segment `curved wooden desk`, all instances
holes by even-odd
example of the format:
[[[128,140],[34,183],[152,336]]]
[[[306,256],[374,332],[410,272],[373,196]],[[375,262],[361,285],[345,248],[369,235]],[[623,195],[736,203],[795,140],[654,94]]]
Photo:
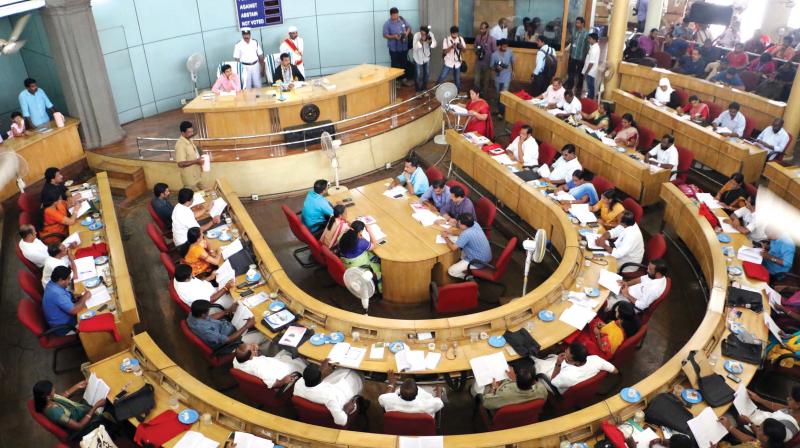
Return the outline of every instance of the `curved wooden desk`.
[[[737,172],[742,172],[746,182],[755,182],[760,178],[768,153],[765,149],[742,140],[724,137],[713,131],[710,126],[702,126],[679,116],[666,106],[661,107],[616,88],[611,97],[616,102],[616,114],[631,113],[637,123],[644,125],[655,132],[655,137],[659,142],[662,135],[669,134],[674,135],[676,144],[692,151],[696,160],[727,176]]]
[[[669,181],[671,174],[666,170],[652,168],[640,160],[641,156],[633,150],[628,150],[624,153],[620,153],[580,129],[572,126],[550,114],[546,110],[520,98],[509,92],[502,92],[501,101],[506,107],[506,119],[510,122],[521,121],[531,124],[534,130],[533,135],[537,140],[550,142],[558,151],[566,144],[570,143],[576,146],[578,157],[582,166],[608,179],[621,190],[636,199],[643,207],[657,203],[661,184]],[[629,157],[634,155],[637,159]]]
[[[784,166],[777,162],[768,162],[764,170],[764,176],[769,181],[768,186],[770,190],[796,208],[800,208],[800,167],[796,167],[792,166],[788,167]]]
[[[396,95],[394,80],[403,74],[404,70],[364,64],[326,77],[334,88],[328,89],[310,84],[284,94],[285,101],[280,101],[275,87],[244,90],[233,96],[217,96],[206,101],[201,94],[182,109],[185,114],[196,114],[198,130],[203,137],[241,137],[279,132],[287,127],[305,124],[300,118],[300,109],[307,104],[316,104],[320,110],[319,120],[337,121],[375,111],[394,102]]]
[[[33,131],[33,135],[9,139],[0,144],[0,152],[9,151],[15,151],[27,161],[29,168],[28,174],[24,177],[24,181],[29,185],[43,178],[45,170],[50,166],[65,167],[80,160],[85,157],[78,130],[79,121],[74,118],[66,118],[65,126],[61,128],[56,127],[55,122],[51,122]],[[11,182],[6,185],[0,185],[0,201],[4,200],[16,195],[19,191],[15,182]]]

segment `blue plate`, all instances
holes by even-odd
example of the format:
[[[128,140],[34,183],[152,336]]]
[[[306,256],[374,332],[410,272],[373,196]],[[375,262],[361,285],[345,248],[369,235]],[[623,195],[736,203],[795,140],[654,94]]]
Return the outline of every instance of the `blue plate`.
[[[248,275],[247,274],[246,279],[248,282],[253,282],[258,281],[261,279],[261,275],[260,272],[258,272],[253,276]]]
[[[196,410],[192,409],[185,409],[178,414],[178,418],[181,423],[186,424],[192,424],[196,422],[199,418],[199,414]]]
[[[743,272],[741,268],[737,266],[730,266],[732,267],[728,267],[727,270],[730,275],[737,276],[742,275]]]
[[[94,277],[89,279],[88,279],[83,282],[85,287],[88,288],[93,288],[99,285],[101,281],[99,277]]]
[[[326,342],[326,338],[325,334],[321,333],[315,333],[309,340],[312,345],[317,346],[324,345]]]
[[[278,312],[282,310],[286,307],[285,303],[281,301],[273,301],[268,307],[269,311],[274,312],[272,313]]]
[[[97,315],[97,312],[93,310],[89,310],[89,311],[83,313],[79,316],[80,320],[90,319],[91,318]]]
[[[717,235],[718,242],[727,243],[731,242],[731,237],[725,234],[721,234],[723,233]]]
[[[92,217],[87,217],[80,222],[80,224],[84,226],[88,226],[94,222],[94,220],[89,218],[91,218]]]
[[[109,259],[108,260],[108,256],[100,256],[94,258],[94,264],[97,266],[103,265],[107,263]]]
[[[640,392],[634,388],[630,387],[625,387],[620,392],[620,397],[625,401],[631,403],[637,403],[642,399]]]
[[[211,229],[206,232],[206,236],[211,239],[215,239],[219,238],[220,234],[222,233],[220,229]]]
[[[743,366],[741,362],[733,360],[726,360],[723,366],[724,366],[725,370],[733,374],[741,374],[743,371]]]
[[[537,181],[537,186],[540,187],[547,187],[549,185],[548,182],[544,181]]]
[[[692,389],[685,389],[681,392],[681,396],[684,401],[690,404],[696,404],[702,402],[702,396],[698,390]]]
[[[132,366],[139,365],[140,363],[138,359],[134,358],[130,358],[130,366]],[[125,372],[125,369],[122,363],[120,365],[120,370],[124,372]]]
[[[225,242],[229,241],[232,239],[232,235],[231,234],[227,232],[224,232],[220,234],[219,239],[220,241]]]
[[[330,343],[339,343],[344,341],[345,339],[344,334],[341,332],[331,332],[329,336]]]
[[[600,290],[597,288],[585,288],[584,293],[589,297],[598,297],[600,294]]]
[[[496,348],[501,348],[505,346],[506,342],[505,338],[502,336],[491,336],[488,340],[489,345]]]
[[[89,225],[89,230],[95,231],[103,228],[104,226],[102,222],[96,221]]]
[[[553,321],[555,318],[555,316],[553,312],[548,310],[541,310],[538,314],[538,316],[542,321],[547,322]]]
[[[389,344],[389,351],[394,354],[398,353],[398,352],[403,350],[405,347],[404,343],[401,341],[395,341]]]

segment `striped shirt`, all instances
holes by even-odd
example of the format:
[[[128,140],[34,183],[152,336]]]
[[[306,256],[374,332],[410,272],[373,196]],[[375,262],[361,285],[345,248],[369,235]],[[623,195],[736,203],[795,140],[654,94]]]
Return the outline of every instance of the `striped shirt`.
[[[572,40],[570,54],[570,58],[576,60],[583,60],[587,53],[587,39],[589,32],[585,29],[577,30],[573,31],[572,36]]]
[[[465,229],[459,236],[455,244],[462,249],[462,259],[471,262],[478,262],[489,263],[492,259],[492,254],[489,242],[483,230],[476,221],[472,227]]]

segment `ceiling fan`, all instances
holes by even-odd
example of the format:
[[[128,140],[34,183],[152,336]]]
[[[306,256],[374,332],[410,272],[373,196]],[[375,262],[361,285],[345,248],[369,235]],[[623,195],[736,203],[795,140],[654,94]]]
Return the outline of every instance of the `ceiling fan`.
[[[17,52],[25,45],[26,41],[24,40],[18,40],[22,33],[27,23],[30,19],[31,14],[26,14],[17,21],[11,34],[7,40],[0,39],[0,54],[5,55],[10,55]]]

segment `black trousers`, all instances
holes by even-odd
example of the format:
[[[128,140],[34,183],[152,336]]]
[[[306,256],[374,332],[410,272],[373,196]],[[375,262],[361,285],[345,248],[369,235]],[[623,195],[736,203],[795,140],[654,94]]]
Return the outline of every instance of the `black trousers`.
[[[569,57],[568,66],[568,78],[566,82],[567,85],[571,85],[575,93],[576,97],[580,97],[583,85],[584,77],[582,74],[583,67],[586,60],[577,60]]]
[[[414,80],[415,76],[407,58],[407,51],[390,51],[391,67],[395,68],[399,68],[404,70],[404,75],[398,79],[405,80]]]

